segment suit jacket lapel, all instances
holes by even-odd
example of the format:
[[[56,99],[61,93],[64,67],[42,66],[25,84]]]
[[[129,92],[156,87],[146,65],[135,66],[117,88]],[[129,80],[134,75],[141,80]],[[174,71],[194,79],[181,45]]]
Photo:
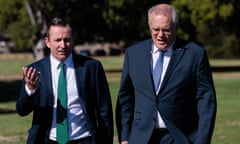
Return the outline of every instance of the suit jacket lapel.
[[[45,78],[42,78],[43,84],[45,84],[45,86],[43,87],[47,88],[44,90],[47,90],[43,93],[46,93],[46,99],[45,99],[47,103],[49,106],[53,106],[54,100],[53,102],[54,98],[53,100],[53,94],[52,81],[51,70],[50,57],[47,57],[46,59],[42,61],[41,66],[41,76]],[[40,100],[43,105],[42,101],[43,102],[45,103],[43,97],[41,101],[41,98]]]
[[[86,87],[85,82],[88,80],[86,79],[87,73],[87,61],[91,59],[88,59],[88,58],[78,55],[77,55],[73,53],[73,63],[75,71],[76,82],[78,91],[80,94],[81,92],[80,90],[85,88]]]
[[[86,101],[85,96],[86,96],[85,94],[87,90],[85,89],[86,85],[85,86],[86,78],[86,66],[83,66],[86,60],[87,59],[83,59],[85,58],[74,54],[73,55],[73,61],[75,72],[76,83],[79,97],[80,99],[80,103],[83,109],[83,111],[87,112],[86,109],[86,103],[85,103]]]
[[[162,83],[159,93],[161,93],[162,90],[165,86],[169,78],[179,62],[183,55],[185,51],[185,48],[183,47],[184,41],[181,40],[177,38],[175,43],[173,47],[173,51],[170,62],[169,63],[167,70]]]
[[[144,78],[145,76],[147,80],[146,83],[147,89],[151,89],[151,90],[154,96],[156,94],[154,86],[154,83],[152,73],[152,68],[151,63],[152,59],[151,54],[153,43],[153,42],[154,41],[150,40],[145,47],[145,49],[143,55],[144,56],[140,56],[141,59],[146,58],[146,60],[141,60],[142,67],[144,67],[144,69],[142,69],[142,73],[147,75],[143,75]]]

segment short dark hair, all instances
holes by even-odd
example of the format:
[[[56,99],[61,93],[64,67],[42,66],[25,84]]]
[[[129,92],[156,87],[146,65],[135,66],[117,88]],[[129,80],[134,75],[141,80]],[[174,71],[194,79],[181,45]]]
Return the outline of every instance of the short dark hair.
[[[68,26],[69,24],[65,19],[57,17],[53,18],[49,23],[48,22],[47,29],[45,37],[49,37],[49,31],[52,25],[53,26]]]

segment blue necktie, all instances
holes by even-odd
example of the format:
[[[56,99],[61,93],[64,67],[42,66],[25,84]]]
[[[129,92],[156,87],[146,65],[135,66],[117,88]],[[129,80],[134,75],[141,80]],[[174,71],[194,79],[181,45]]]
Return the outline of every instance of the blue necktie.
[[[59,63],[60,71],[58,83],[57,101],[57,142],[60,144],[66,144],[68,141],[68,132],[67,115],[67,94],[66,81],[64,69],[64,63]]]
[[[161,80],[161,78],[163,67],[163,63],[164,53],[163,51],[159,51],[159,54],[156,65],[153,71],[153,77],[154,81],[155,91],[157,91]]]

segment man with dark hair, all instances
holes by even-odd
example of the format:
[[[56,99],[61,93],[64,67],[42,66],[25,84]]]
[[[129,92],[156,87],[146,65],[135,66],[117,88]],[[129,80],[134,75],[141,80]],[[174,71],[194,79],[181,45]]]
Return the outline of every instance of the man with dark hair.
[[[107,82],[103,68],[100,62],[94,59],[72,53],[73,45],[72,29],[67,22],[60,18],[55,18],[49,23],[47,33],[45,39],[45,44],[50,50],[50,54],[49,56],[26,67],[23,67],[23,81],[20,96],[17,102],[16,107],[18,114],[22,116],[28,115],[29,113],[33,112],[32,128],[29,131],[27,142],[29,144],[113,144],[113,121],[111,100]]]

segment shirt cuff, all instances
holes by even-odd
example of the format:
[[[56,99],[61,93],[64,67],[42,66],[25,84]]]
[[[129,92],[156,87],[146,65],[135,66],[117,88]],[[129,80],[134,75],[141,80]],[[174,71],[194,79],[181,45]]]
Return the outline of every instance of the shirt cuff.
[[[30,96],[35,93],[36,90],[31,91],[27,86],[26,84],[25,86],[25,90],[28,96]]]

